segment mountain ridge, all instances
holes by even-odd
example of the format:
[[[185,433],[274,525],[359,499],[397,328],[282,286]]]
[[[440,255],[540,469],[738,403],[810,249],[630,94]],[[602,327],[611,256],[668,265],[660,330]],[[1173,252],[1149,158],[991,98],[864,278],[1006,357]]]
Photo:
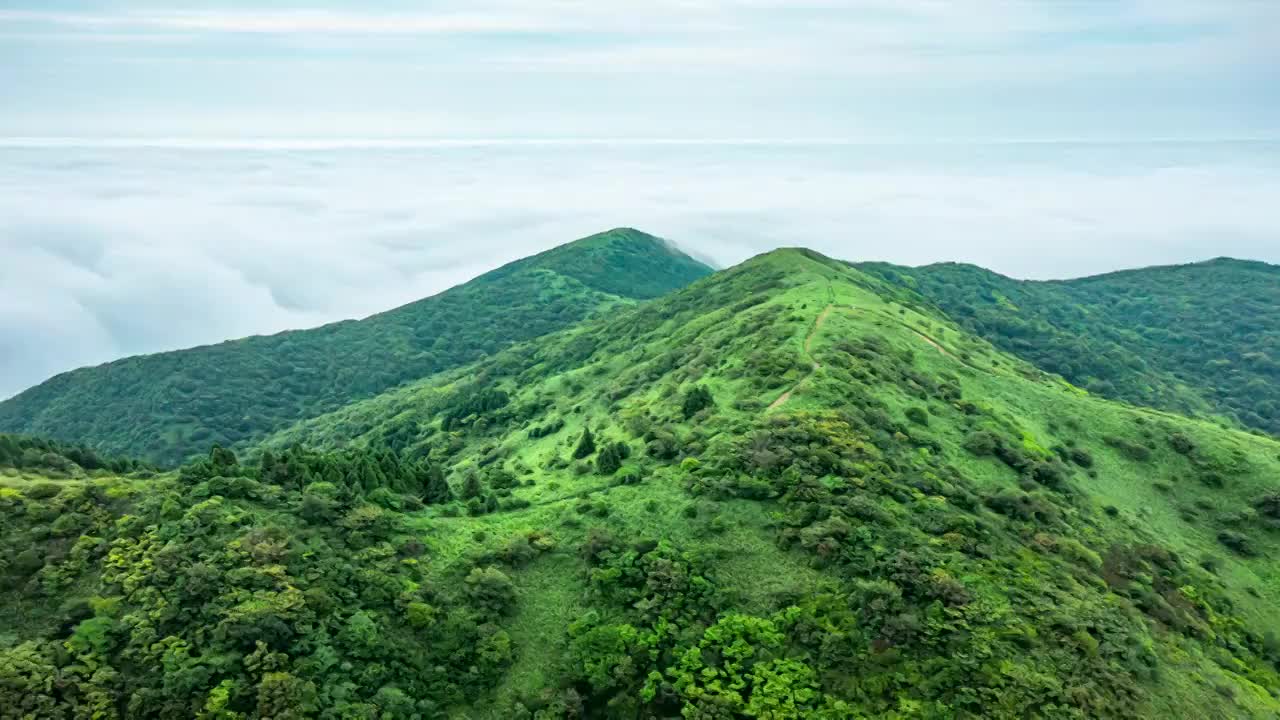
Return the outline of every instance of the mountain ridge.
[[[1112,398],[1187,414],[1222,417],[1226,421],[1280,436],[1280,267],[1257,261],[1217,258],[1203,262],[1123,270],[1068,280],[1018,280],[968,264],[939,264],[910,268],[883,263],[859,263],[855,265],[907,290],[993,343],[1083,387]]]
[[[630,228],[617,228],[518,260],[439,294],[358,320],[342,321],[314,328],[238,339],[176,351],[135,356],[61,374],[0,403],[0,430],[44,435],[91,445],[112,454],[127,454],[161,462],[175,462],[215,441],[232,447],[260,434],[262,429],[447,368],[507,343],[562,327],[610,305],[649,299],[711,271],[667,242]]]

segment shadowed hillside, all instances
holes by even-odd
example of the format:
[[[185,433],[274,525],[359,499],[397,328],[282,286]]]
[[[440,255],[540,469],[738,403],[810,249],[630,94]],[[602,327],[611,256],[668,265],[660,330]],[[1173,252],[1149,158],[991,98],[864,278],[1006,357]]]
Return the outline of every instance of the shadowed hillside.
[[[1104,396],[1189,414],[1223,416],[1247,426],[1280,436],[1280,266],[1222,258],[1202,263],[1131,270],[1066,281],[1017,281],[974,266],[951,263],[910,268],[874,263],[856,266],[919,292],[969,330],[1051,372]]]
[[[358,321],[345,321],[313,329],[253,337],[193,349],[135,357],[65,373],[0,404],[0,430],[44,435],[86,444],[105,452],[140,456],[156,462],[176,462],[215,443],[235,447],[295,422],[409,381],[469,362],[521,341],[570,325],[603,308],[648,299],[684,285],[711,271],[659,239],[631,229],[619,229],[586,238],[504,266],[443,293]]]

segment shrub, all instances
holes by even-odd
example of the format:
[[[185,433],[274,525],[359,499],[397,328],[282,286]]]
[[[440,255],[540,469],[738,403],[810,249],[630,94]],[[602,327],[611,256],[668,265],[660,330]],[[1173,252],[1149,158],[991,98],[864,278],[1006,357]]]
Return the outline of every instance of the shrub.
[[[531,502],[528,499],[512,497],[502,501],[499,505],[500,509],[505,511],[523,509],[531,506]]]
[[[379,487],[366,495],[367,500],[388,510],[399,511],[403,510],[403,504],[401,496],[389,488],[385,487]]]
[[[1144,462],[1150,459],[1151,455],[1150,449],[1144,446],[1124,438],[1113,436],[1108,436],[1103,438],[1104,442],[1118,451],[1129,459],[1140,462]]]
[[[1214,489],[1219,489],[1225,486],[1225,479],[1219,473],[1211,471],[1202,471],[1197,475],[1197,479],[1203,484]]]
[[[44,559],[35,548],[27,548],[17,554],[14,558],[12,567],[20,576],[24,576],[32,574],[41,569],[44,564]]]
[[[1189,455],[1195,451],[1195,445],[1193,441],[1181,432],[1174,432],[1169,437],[1170,446],[1178,453],[1184,455]]]
[[[905,417],[911,422],[923,426],[927,426],[929,422],[929,414],[924,407],[916,406],[910,406],[905,411]]]
[[[710,407],[714,404],[714,400],[709,390],[704,386],[699,385],[691,389],[686,395],[683,402],[682,409],[683,415],[686,420],[692,417],[705,408]]]
[[[992,432],[985,430],[980,430],[971,433],[967,436],[964,442],[964,447],[970,452],[980,457],[990,456],[995,454],[997,450],[1001,445],[1000,439]]]
[[[1069,449],[1067,454],[1070,461],[1080,467],[1085,468],[1089,468],[1093,466],[1094,460],[1092,456],[1087,450],[1078,447],[1074,447]]]
[[[1060,490],[1065,488],[1068,480],[1069,472],[1066,466],[1056,460],[1037,463],[1032,470],[1032,478],[1038,483],[1052,489]]]
[[[89,526],[91,522],[89,517],[81,513],[73,512],[60,514],[52,524],[51,530],[54,535],[62,537],[73,535],[77,535]]]
[[[472,569],[465,579],[465,592],[474,605],[499,615],[503,614],[513,605],[515,598],[515,588],[509,577],[493,566]]]
[[[592,454],[596,451],[596,447],[594,439],[589,428],[585,428],[573,453],[573,459],[582,459]]]
[[[614,442],[606,445],[600,452],[596,462],[597,472],[603,475],[613,475],[622,465],[623,461],[630,456],[630,447],[624,442]]]
[[[563,419],[555,418],[544,425],[531,427],[527,433],[528,438],[532,439],[536,439],[554,434],[558,432],[564,427],[564,423]]]
[[[1280,520],[1280,491],[1272,491],[1254,500],[1253,506],[1262,516],[1275,520]]]
[[[56,496],[60,494],[62,489],[57,483],[47,482],[43,482],[34,484],[25,489],[24,493],[27,497],[38,500],[48,499]]]
[[[410,602],[406,608],[406,618],[411,626],[418,628],[427,628],[434,624],[436,616],[436,609],[427,603],[419,602]]]
[[[1248,537],[1241,533],[1229,530],[1223,530],[1217,534],[1218,541],[1232,550],[1242,555],[1251,557],[1257,555]]]

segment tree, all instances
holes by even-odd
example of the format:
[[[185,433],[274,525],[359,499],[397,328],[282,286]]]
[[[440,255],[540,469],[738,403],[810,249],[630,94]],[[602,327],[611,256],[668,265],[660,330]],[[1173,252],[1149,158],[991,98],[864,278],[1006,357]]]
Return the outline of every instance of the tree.
[[[686,420],[690,418],[703,409],[714,405],[714,400],[709,390],[704,386],[699,385],[691,389],[686,395],[683,404],[683,414]]]
[[[579,459],[584,458],[594,453],[596,449],[595,441],[588,426],[584,428],[583,433],[573,453],[573,459]]]
[[[509,577],[493,566],[473,568],[465,579],[465,592],[474,605],[498,615],[505,613],[515,601],[515,588]]]
[[[601,474],[610,475],[616,472],[621,466],[623,462],[630,454],[630,448],[625,442],[614,442],[605,445],[596,461],[597,471]]]
[[[238,467],[238,461],[234,452],[215,443],[211,448],[209,454],[209,460],[215,475],[225,475]]]
[[[462,493],[462,499],[469,500],[480,497],[483,491],[478,475],[473,471],[468,473],[463,484]]]
[[[446,479],[443,472],[439,466],[423,460],[419,469],[419,476],[423,478],[423,501],[428,504],[444,504],[453,500],[453,492]]]
[[[275,469],[277,462],[275,455],[269,450],[264,450],[259,460],[259,470],[258,477],[263,482],[274,483],[273,472]]]

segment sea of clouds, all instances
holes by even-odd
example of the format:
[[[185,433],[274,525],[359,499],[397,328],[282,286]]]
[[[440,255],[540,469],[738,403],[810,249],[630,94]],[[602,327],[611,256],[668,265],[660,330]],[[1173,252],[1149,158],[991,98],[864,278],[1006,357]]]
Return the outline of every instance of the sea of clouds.
[[[779,246],[806,246],[838,258],[916,264],[952,260],[975,263],[1020,278],[1063,278],[1143,265],[1194,261],[1224,255],[1280,262],[1280,143],[1028,143],[873,145],[827,143],[497,142],[99,143],[6,141],[0,145],[0,393],[5,398],[58,372],[111,359],[368,315],[445,289],[508,261],[609,227],[632,226],[670,239],[722,267]]]

